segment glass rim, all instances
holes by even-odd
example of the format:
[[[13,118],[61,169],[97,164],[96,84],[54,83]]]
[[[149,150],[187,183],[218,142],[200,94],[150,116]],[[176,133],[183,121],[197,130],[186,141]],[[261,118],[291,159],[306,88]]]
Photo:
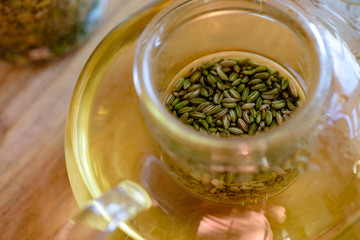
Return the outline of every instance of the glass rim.
[[[280,127],[267,132],[252,136],[230,138],[224,137],[216,137],[203,134],[187,126],[179,121],[171,121],[175,119],[167,110],[158,97],[151,82],[148,72],[144,72],[142,66],[147,63],[144,54],[146,46],[146,41],[152,37],[156,27],[161,26],[168,16],[178,9],[197,0],[177,0],[167,6],[155,16],[142,33],[136,52],[134,67],[134,83],[138,95],[146,109],[168,130],[169,134],[173,134],[179,139],[196,142],[211,147],[219,147],[228,149],[239,148],[239,146],[256,147],[262,146],[266,143],[276,143],[284,139],[284,136],[295,136],[299,135],[299,129],[307,129],[313,123],[317,122],[319,118],[319,108],[323,106],[326,98],[324,95],[329,91],[331,80],[330,58],[326,49],[326,45],[317,26],[310,19],[303,10],[294,9],[292,5],[279,0],[269,0],[262,3],[274,6],[281,10],[286,9],[287,16],[293,20],[297,21],[307,35],[318,57],[319,71],[315,79],[317,83],[314,87],[314,93],[294,116],[287,121]],[[219,9],[214,10],[219,12]]]

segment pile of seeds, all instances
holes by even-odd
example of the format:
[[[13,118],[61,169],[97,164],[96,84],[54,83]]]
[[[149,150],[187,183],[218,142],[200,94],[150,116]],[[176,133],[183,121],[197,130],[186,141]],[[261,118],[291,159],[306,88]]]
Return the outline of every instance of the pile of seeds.
[[[204,133],[217,136],[231,136],[254,135],[270,129],[281,124],[288,119],[293,112],[302,105],[302,100],[293,82],[280,75],[278,71],[275,71],[250,59],[246,58],[241,60],[229,59],[206,63],[193,68],[184,76],[176,80],[171,91],[167,97],[165,103],[166,108],[183,122]]]

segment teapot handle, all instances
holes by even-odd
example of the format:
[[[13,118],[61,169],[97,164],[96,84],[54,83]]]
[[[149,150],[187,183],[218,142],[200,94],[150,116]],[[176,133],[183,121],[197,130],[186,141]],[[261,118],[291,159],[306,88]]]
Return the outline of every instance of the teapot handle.
[[[118,228],[121,224],[123,222],[135,216],[142,211],[151,207],[151,200],[148,194],[140,185],[128,180],[125,180],[120,182],[117,186],[96,199],[91,200],[83,206],[79,213],[72,218],[61,230],[56,239],[57,240],[83,240],[96,239],[98,240],[103,239]]]

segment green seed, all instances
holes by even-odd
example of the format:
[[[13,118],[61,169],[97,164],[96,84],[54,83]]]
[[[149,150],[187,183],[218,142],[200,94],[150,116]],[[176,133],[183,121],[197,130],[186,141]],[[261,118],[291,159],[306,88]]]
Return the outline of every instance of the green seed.
[[[221,93],[219,92],[217,92],[214,96],[213,100],[214,104],[218,104],[221,102],[219,101]]]
[[[248,132],[248,125],[247,124],[243,119],[239,118],[238,119],[238,124],[241,129],[245,132]]]
[[[266,118],[266,112],[267,111],[263,110],[261,112],[261,118],[263,122]]]
[[[198,112],[191,112],[190,115],[192,118],[199,119],[204,119],[206,117],[205,114]]]
[[[236,60],[237,64],[241,66],[248,64],[248,63],[250,59],[248,58],[247,58],[240,60]]]
[[[233,70],[237,73],[239,73],[241,69],[240,68],[238,65],[234,65]]]
[[[248,76],[244,76],[241,82],[244,83],[248,83],[249,81],[249,77]]]
[[[255,72],[252,70],[246,70],[242,72],[244,75],[253,75]]]
[[[166,101],[166,105],[168,105],[168,106],[172,104],[174,102],[175,98],[176,97],[172,94],[170,94],[167,99]]]
[[[223,120],[223,123],[224,129],[228,129],[230,126],[230,122],[227,116],[224,116],[222,122]]]
[[[202,74],[206,76],[210,73],[205,69],[203,71],[202,69]]]
[[[251,109],[255,106],[255,103],[245,103],[247,104],[243,104],[241,107],[242,110],[246,110]]]
[[[181,114],[192,111],[194,109],[191,107],[187,107],[189,106],[181,108],[177,111],[180,115]]]
[[[257,67],[260,66],[260,63],[255,60],[251,59],[250,59],[248,63],[250,65],[253,67]]]
[[[273,82],[273,86],[279,90],[280,91],[282,91],[281,86],[279,83],[275,82],[274,84]]]
[[[221,110],[221,111],[214,115],[214,118],[220,118],[224,117],[227,113],[228,112],[228,108],[225,108]]]
[[[220,67],[217,67],[216,70],[219,77],[223,80],[224,80],[228,81],[229,79],[225,73],[224,73]]]
[[[258,90],[263,88],[267,86],[266,85],[265,83],[261,83],[257,84],[250,88],[253,90]]]
[[[235,111],[238,118],[241,118],[242,116],[242,110],[240,105],[238,105],[235,107]]]
[[[284,92],[286,91],[282,92],[281,94],[283,97],[283,98],[287,99],[289,96],[288,92]]]
[[[273,95],[261,94],[261,97],[266,100],[273,100],[277,98],[277,95]]]
[[[188,120],[189,114],[187,111],[186,113],[182,114],[180,118],[181,121],[186,122]]]
[[[250,80],[248,83],[248,85],[255,85],[263,82],[263,80],[258,78],[257,78]]]
[[[299,99],[298,99],[295,104],[296,104],[296,107],[299,108],[303,106],[303,102]]]
[[[237,91],[240,95],[246,87],[246,85],[244,84],[240,84],[238,88],[237,87]]]
[[[262,103],[262,99],[263,98],[259,97],[256,99],[256,103],[255,108],[258,109],[261,107]]]
[[[215,128],[210,128],[208,129],[209,133],[214,133],[218,130]]]
[[[204,102],[199,105],[198,106],[196,109],[196,111],[201,112],[203,109],[211,104],[210,102]],[[194,100],[193,98],[192,100]]]
[[[271,109],[271,111],[273,118],[275,118],[276,112],[276,110],[275,109]]]
[[[230,84],[233,86],[239,85],[240,84],[242,79],[240,78],[239,78],[235,80]]]
[[[269,78],[269,73],[265,72],[260,72],[262,73],[256,73],[254,76],[254,78],[267,79]]]
[[[183,77],[187,78],[190,77],[190,76],[198,70],[196,69],[198,68],[195,67],[191,68],[189,72]]]
[[[238,135],[242,134],[245,132],[239,128],[235,127],[231,127],[227,129],[229,130],[228,131],[233,134]]]
[[[197,105],[197,104],[201,104],[207,101],[205,98],[201,98],[200,97],[196,98],[192,98],[190,101],[191,103]]]
[[[273,85],[272,84],[272,79],[271,81],[272,77],[271,77],[264,82],[269,86]]]
[[[293,111],[285,109],[281,109],[281,112],[284,114],[290,115],[294,112]]]
[[[244,121],[248,124],[252,123],[251,122],[250,118],[247,112],[248,111],[243,111],[243,116],[242,117]]]
[[[249,115],[249,117],[250,123],[256,122],[255,121],[255,117],[253,115]]]
[[[242,95],[242,99],[241,97],[242,101],[246,101],[248,98],[250,91],[249,87],[247,87],[243,90]]]
[[[224,67],[223,69],[222,67],[222,71],[225,73],[232,71],[231,70],[231,68]]]
[[[284,90],[287,88],[289,83],[288,80],[282,80],[281,85],[281,89]]]
[[[255,134],[256,132],[258,127],[256,123],[252,123],[249,127],[248,135],[249,134],[251,136]]]
[[[186,90],[191,86],[191,81],[190,83],[189,79],[186,79],[183,84],[183,89]]]
[[[198,130],[200,129],[200,126],[195,122],[192,123],[192,124],[195,129]]]
[[[214,88],[216,85],[217,80],[216,79],[213,75],[209,74],[206,79],[207,79],[208,83]]]
[[[297,108],[296,107],[292,102],[288,101],[287,102],[287,106],[290,110],[295,111]]]
[[[269,79],[273,82],[277,82],[276,83],[281,81],[277,78],[273,76],[272,75]],[[277,71],[277,73],[278,73],[278,72]]]
[[[294,97],[297,97],[298,95],[297,90],[294,83],[291,81],[289,83],[289,90],[290,94]]]
[[[207,120],[208,124],[212,124],[213,122],[213,117],[211,116],[206,116],[206,122]]]
[[[256,123],[259,124],[260,124],[261,120],[262,120],[261,117],[261,112],[258,112],[256,116]]]
[[[217,113],[221,111],[222,109],[221,110],[221,105],[217,105],[215,106],[204,114],[208,115],[212,115]]]
[[[233,98],[240,99],[241,97],[241,96],[235,89],[231,88],[230,90],[229,88],[229,93]]]
[[[174,106],[180,102],[180,98],[176,98],[171,105]]]
[[[277,110],[284,108],[286,105],[286,103],[284,102],[274,101],[271,105],[271,107]]]
[[[228,90],[224,90],[226,91],[223,91],[223,95],[227,98],[231,98],[233,97],[229,94]]]
[[[227,67],[225,68],[232,67],[237,64],[237,62],[233,60],[225,60],[221,62],[220,61],[220,65],[223,67]]]
[[[249,102],[253,102],[259,97],[260,93],[259,91],[254,91],[248,96],[247,101],[247,102],[251,103]]]
[[[272,122],[273,118],[272,114],[270,110],[266,110],[266,114],[265,121],[266,125],[268,125],[269,126]]]
[[[236,113],[234,109],[230,109],[229,111],[230,117],[232,122],[235,122],[237,118]]]
[[[190,118],[186,120],[185,124],[189,124],[189,125],[193,123],[194,119]]]
[[[284,120],[281,113],[277,112],[276,115],[276,121],[278,125],[282,125]]]
[[[260,92],[264,92],[268,90],[269,88],[270,87],[266,86],[258,89]]]
[[[262,93],[262,94],[267,95],[274,95],[279,93],[279,92],[278,88],[274,88],[270,90]]]
[[[233,82],[234,81],[237,79],[238,79],[239,75],[238,73],[234,72],[232,73],[231,73],[229,77],[229,81]]]
[[[263,100],[263,104],[266,104],[271,105],[272,103],[272,101],[268,100]]]
[[[191,92],[196,90],[200,88],[201,88],[201,84],[193,84],[192,86],[188,88],[188,92]]]
[[[221,101],[224,103],[234,103],[238,102],[238,99],[234,98],[230,97],[232,98],[226,98]]]
[[[251,114],[254,118],[257,116],[257,111],[253,108],[252,108],[249,110]]]
[[[259,109],[261,111],[266,110],[271,106],[268,104],[262,104]]]
[[[208,97],[209,95],[208,91],[204,88],[201,88],[200,90],[200,94],[205,97]]]
[[[277,125],[276,121],[273,121],[270,126],[270,128],[273,128],[277,126]]]
[[[193,83],[197,81],[201,77],[202,73],[201,71],[197,71],[191,75],[190,79],[189,79],[191,83]]]
[[[255,72],[255,73],[267,71],[267,68],[263,66],[258,66],[260,67],[257,67],[253,69]]]
[[[209,126],[207,122],[205,121],[207,120],[201,119],[198,121],[204,126],[207,131],[209,127]]]
[[[211,96],[215,93],[214,92],[213,88],[212,88],[208,86],[204,88],[207,90],[207,91],[209,95],[210,96]]]
[[[189,101],[185,100],[186,101],[182,101],[176,104],[174,107],[175,110],[179,109],[187,105],[188,105]]]
[[[190,100],[190,99],[194,92],[190,92],[186,94],[183,96],[183,100],[184,99]]]
[[[185,79],[183,78],[179,78],[175,83],[173,89],[173,91],[177,91],[181,89],[184,83]]]
[[[223,103],[223,106],[227,108],[235,108],[237,105],[237,103]]]
[[[225,86],[221,83],[219,82],[215,83],[217,84],[217,88],[221,90],[225,90]]]

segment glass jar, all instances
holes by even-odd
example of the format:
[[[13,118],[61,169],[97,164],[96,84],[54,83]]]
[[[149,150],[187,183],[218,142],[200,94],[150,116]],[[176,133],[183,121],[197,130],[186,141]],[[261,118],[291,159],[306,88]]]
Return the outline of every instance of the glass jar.
[[[277,194],[296,178],[300,165],[306,165],[311,154],[317,146],[316,140],[321,125],[325,120],[324,115],[328,105],[325,93],[329,93],[331,74],[329,58],[319,32],[298,10],[295,14],[288,6],[273,2],[262,3],[243,1],[213,1],[209,2],[193,1],[184,3],[153,20],[144,32],[138,52],[135,67],[136,74],[135,83],[149,128],[162,148],[161,158],[169,167],[177,182],[194,195],[217,203],[230,204],[239,204],[256,203]],[[206,60],[198,58],[211,54],[211,58],[244,59],[248,57],[261,63],[262,57],[272,60],[287,69],[298,79],[306,96],[306,104],[293,118],[277,129],[257,136],[237,138],[220,138],[200,134],[174,118],[164,106],[163,98],[169,82],[177,72],[193,61],[202,62]]]
[[[26,1],[23,0],[19,1],[7,1],[0,3],[0,57],[7,61],[21,64],[33,62],[40,62],[52,59],[73,49],[86,39],[88,35],[95,27],[103,11],[107,1],[91,0],[56,0]]]
[[[350,239],[358,237],[360,193],[359,164],[359,86],[360,70],[357,55],[359,30],[324,1],[299,1],[196,0],[192,1],[173,1],[149,22],[153,16],[167,1],[152,6],[117,27],[101,44],[85,67],[75,91],[68,120],[66,144],[67,162],[74,193],[80,203],[100,196],[124,180],[134,182],[143,194],[149,194],[150,200],[139,209],[136,195],[119,204],[137,214],[119,224],[121,229],[136,239]],[[270,58],[297,78],[306,94],[306,101],[297,113],[280,127],[256,136],[230,139],[205,136],[181,123],[165,109],[163,98],[168,84],[181,69],[205,56],[235,56],[240,52]],[[255,184],[259,174],[281,177],[273,179],[276,185],[253,185],[251,191],[240,189],[240,195],[224,193],[218,183]],[[211,183],[216,189],[210,196],[200,187]],[[134,74],[135,88],[132,84],[132,70]],[[141,31],[143,36],[137,41],[137,36]],[[124,45],[115,44],[125,39]],[[210,182],[203,179],[210,175]],[[264,189],[267,194],[259,195]]]

